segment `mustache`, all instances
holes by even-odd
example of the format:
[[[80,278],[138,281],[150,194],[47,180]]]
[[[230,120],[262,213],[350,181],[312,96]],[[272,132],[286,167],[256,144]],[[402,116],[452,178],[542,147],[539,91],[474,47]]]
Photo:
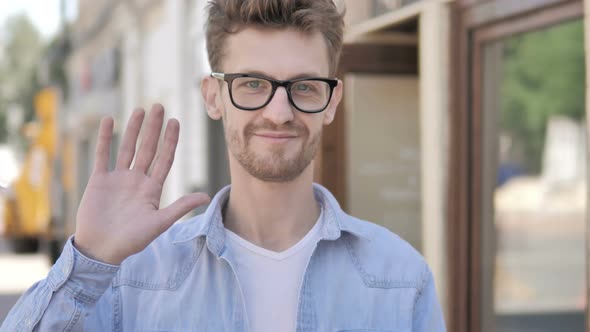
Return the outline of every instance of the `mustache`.
[[[279,132],[287,132],[296,134],[298,136],[304,136],[304,137],[309,135],[309,131],[307,127],[301,123],[293,121],[280,125],[278,125],[269,120],[264,119],[259,122],[252,122],[247,124],[244,129],[244,137],[248,138],[253,136],[257,132],[262,131],[260,130]]]

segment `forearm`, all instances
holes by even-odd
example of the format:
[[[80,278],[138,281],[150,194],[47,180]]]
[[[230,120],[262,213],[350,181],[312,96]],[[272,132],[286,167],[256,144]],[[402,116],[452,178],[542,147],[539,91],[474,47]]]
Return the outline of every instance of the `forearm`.
[[[35,284],[23,295],[12,309],[0,328],[0,332],[9,331],[75,331],[83,329],[83,319],[87,313],[92,312],[98,300],[110,286],[113,277],[118,270],[117,266],[108,265],[88,259],[81,254],[74,248],[71,239],[66,245],[62,255],[50,271],[47,278]]]

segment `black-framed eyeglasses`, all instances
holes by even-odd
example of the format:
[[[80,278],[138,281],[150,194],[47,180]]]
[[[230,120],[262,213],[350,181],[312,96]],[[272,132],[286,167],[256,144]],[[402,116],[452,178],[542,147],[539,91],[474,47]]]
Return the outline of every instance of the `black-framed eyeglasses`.
[[[272,99],[278,87],[285,87],[290,104],[298,110],[307,113],[316,113],[321,112],[326,109],[331,99],[334,89],[338,83],[338,79],[333,79],[317,77],[300,78],[291,80],[275,80],[271,78],[256,74],[236,73],[229,74],[221,73],[212,73],[211,76],[217,79],[227,82],[231,101],[236,108],[247,111],[252,111],[260,109],[266,106]]]

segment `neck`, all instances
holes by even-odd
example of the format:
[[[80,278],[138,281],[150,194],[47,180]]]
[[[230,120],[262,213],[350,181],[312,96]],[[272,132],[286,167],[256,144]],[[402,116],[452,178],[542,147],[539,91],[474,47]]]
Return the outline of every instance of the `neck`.
[[[266,249],[279,252],[288,249],[305,236],[314,225],[320,215],[320,209],[313,192],[313,161],[299,177],[292,181],[283,183],[265,182],[257,179],[247,174],[240,174],[236,176],[236,172],[246,173],[243,169],[237,170],[232,169],[232,185],[229,199],[224,211],[224,221],[225,227],[250,242]]]

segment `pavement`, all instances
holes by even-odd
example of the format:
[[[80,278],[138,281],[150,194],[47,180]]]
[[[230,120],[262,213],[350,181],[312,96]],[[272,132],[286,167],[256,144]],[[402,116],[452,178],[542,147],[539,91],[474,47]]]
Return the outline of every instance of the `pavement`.
[[[11,252],[7,242],[5,239],[0,238],[0,322],[3,322],[6,316],[12,307],[23,293],[36,282],[44,278],[47,274],[50,268],[49,260],[46,255],[38,254],[15,254]]]

